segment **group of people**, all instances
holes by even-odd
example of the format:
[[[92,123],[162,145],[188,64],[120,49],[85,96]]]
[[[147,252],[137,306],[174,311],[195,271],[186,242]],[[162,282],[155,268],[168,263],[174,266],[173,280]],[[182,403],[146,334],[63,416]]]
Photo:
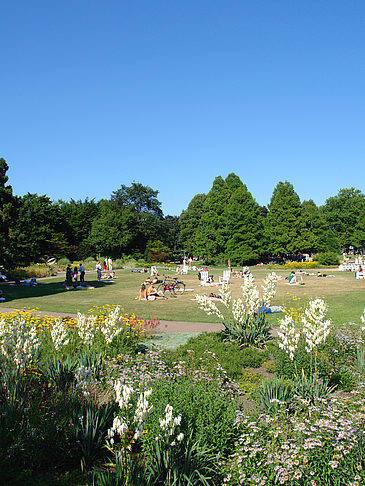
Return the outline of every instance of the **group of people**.
[[[149,276],[141,285],[137,299],[138,300],[162,300],[166,298],[162,292],[156,289],[155,285],[161,283],[161,280],[158,279],[158,274],[156,271],[156,274],[152,275],[152,280]]]
[[[99,282],[102,278],[114,278],[115,276],[115,272],[112,272],[112,259],[109,257],[108,259],[104,259],[103,264],[98,260],[96,264],[96,265],[97,278]],[[103,269],[105,271],[109,270],[110,274],[106,277],[102,277],[102,273]]]
[[[78,281],[80,277],[80,283],[86,281],[84,280],[85,276],[85,269],[82,263],[81,263],[79,267],[75,266],[73,269],[70,264],[68,264],[66,270],[66,285],[70,287],[72,286],[76,286],[78,282]]]

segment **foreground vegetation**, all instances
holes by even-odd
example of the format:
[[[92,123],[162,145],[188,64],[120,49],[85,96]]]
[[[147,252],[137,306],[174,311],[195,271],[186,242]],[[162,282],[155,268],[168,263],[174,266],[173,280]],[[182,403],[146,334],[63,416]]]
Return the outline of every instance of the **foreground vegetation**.
[[[262,297],[253,278],[246,281],[239,300],[227,286],[221,289],[222,301],[214,303],[203,297],[195,305],[219,314],[225,330],[221,333],[199,335],[174,351],[160,351],[154,347],[148,332],[149,323],[114,306],[92,307],[88,316],[79,314],[77,318],[41,318],[28,311],[4,314],[0,326],[0,470],[2,484],[21,485],[63,484],[78,485],[216,485],[220,484],[303,485],[359,485],[365,482],[364,464],[365,334],[365,315],[360,315],[363,326],[336,328],[328,318],[326,305],[322,299],[310,299],[304,304],[294,299],[279,320],[280,329],[276,339],[268,331],[267,315],[257,312],[263,297],[270,304],[274,299],[276,280],[275,274],[265,278]]]

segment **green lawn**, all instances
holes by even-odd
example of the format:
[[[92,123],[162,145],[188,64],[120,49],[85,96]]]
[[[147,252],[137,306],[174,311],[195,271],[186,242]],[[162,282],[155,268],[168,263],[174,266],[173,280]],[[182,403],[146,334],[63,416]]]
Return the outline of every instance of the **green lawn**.
[[[164,301],[145,302],[135,300],[141,283],[147,275],[126,270],[120,270],[114,283],[96,282],[94,273],[86,275],[86,279],[89,284],[95,286],[94,290],[67,291],[63,289],[64,276],[39,281],[39,285],[35,288],[10,286],[6,284],[1,286],[6,300],[0,306],[18,308],[36,308],[40,310],[52,312],[86,313],[93,305],[116,304],[121,305],[126,312],[133,313],[140,317],[153,317],[163,320],[201,322],[217,322],[214,316],[208,316],[200,310],[196,302],[191,300],[197,293],[201,294],[218,293],[218,287],[200,287],[196,271],[180,278],[186,283],[186,287],[195,290]],[[303,276],[304,286],[289,286],[285,280],[279,281],[277,294],[274,304],[289,303],[294,296],[298,297],[300,303],[304,303],[307,299],[321,297],[327,302],[329,310],[329,317],[337,324],[352,321],[359,323],[361,315],[365,306],[365,280],[356,280],[352,272],[338,272],[334,270],[325,270],[327,274],[334,274],[334,278],[319,278],[315,276]],[[268,274],[269,269],[252,267],[257,284],[260,286],[264,277]],[[233,297],[239,297],[242,279],[233,279],[231,287]],[[214,269],[208,272],[214,275],[216,281],[223,270]],[[268,316],[273,326],[280,314]],[[290,272],[281,270],[276,272],[285,277]],[[167,272],[160,272],[171,276],[175,274]],[[309,271],[315,273],[316,269]]]

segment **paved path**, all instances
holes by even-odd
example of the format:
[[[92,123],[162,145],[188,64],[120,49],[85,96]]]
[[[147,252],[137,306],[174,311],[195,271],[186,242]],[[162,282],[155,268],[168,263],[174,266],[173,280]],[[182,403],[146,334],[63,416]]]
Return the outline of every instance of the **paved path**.
[[[163,333],[181,333],[204,332],[216,332],[220,331],[225,327],[221,324],[217,323],[202,323],[192,322],[170,321],[160,321],[160,325],[156,328],[155,332],[160,334]],[[37,315],[50,315],[58,317],[77,317],[77,314],[64,313],[60,313],[48,311],[37,311]],[[0,314],[14,311],[14,308],[10,308],[0,307]]]

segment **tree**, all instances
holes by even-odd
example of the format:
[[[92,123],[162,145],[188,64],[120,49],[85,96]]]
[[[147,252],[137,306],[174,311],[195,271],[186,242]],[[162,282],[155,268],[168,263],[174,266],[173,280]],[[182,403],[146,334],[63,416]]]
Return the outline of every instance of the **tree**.
[[[262,249],[263,227],[263,223],[260,206],[255,201],[245,185],[237,185],[229,200],[225,214],[227,224],[228,236],[226,247],[227,258],[230,258],[233,265],[240,265],[251,264],[257,262],[260,256]]]
[[[156,240],[148,243],[146,248],[145,255],[146,260],[150,262],[165,262],[170,260],[172,256],[170,248],[163,244],[160,240]]]
[[[112,199],[122,206],[128,206],[137,213],[151,213],[161,219],[163,217],[163,213],[161,209],[161,202],[157,199],[158,191],[153,190],[151,187],[142,185],[141,183],[133,182],[131,186],[121,185],[121,188],[112,193]]]
[[[81,242],[87,238],[91,228],[93,219],[97,216],[98,210],[98,206],[94,199],[90,200],[86,197],[85,201],[71,199],[70,201],[59,200],[58,203],[59,210],[64,223],[64,232],[70,245],[78,246]]]
[[[326,200],[325,205],[321,208],[326,219],[329,228],[338,239],[342,248],[350,246],[365,247],[365,233],[364,229],[365,209],[365,196],[361,191],[354,188],[348,189],[340,189],[337,196],[332,197]]]
[[[183,210],[179,218],[179,246],[188,252],[188,254],[193,255],[196,253],[196,232],[203,214],[203,205],[206,198],[206,194],[197,194],[190,202],[186,210]]]
[[[279,182],[275,188],[268,208],[269,212],[265,220],[265,231],[269,249],[273,254],[284,253],[296,253],[301,252],[301,248],[300,235],[303,229],[303,225],[301,215],[301,206],[299,197],[295,192],[291,183],[287,182]]]
[[[0,264],[8,268],[13,258],[13,242],[11,226],[12,226],[12,221],[15,215],[16,208],[15,207],[16,200],[12,193],[12,187],[6,184],[8,180],[6,173],[9,168],[4,158],[0,158]]]
[[[23,197],[18,199],[18,216],[14,224],[14,235],[16,243],[16,260],[21,263],[26,263],[35,262],[51,255],[56,257],[69,253],[69,244],[63,232],[63,223],[58,204],[54,203],[45,195],[40,196],[28,193]]]
[[[328,229],[326,221],[319,209],[312,200],[302,202],[302,211],[301,215],[303,224],[303,228],[300,235],[300,243],[301,251],[310,254],[318,252],[325,252],[328,248]]]
[[[206,198],[203,205],[203,213],[196,232],[196,249],[200,255],[211,259],[217,256],[224,256],[226,248],[227,232],[225,214],[225,209],[228,201],[231,195],[229,188],[221,176],[219,176],[214,179],[213,185]]]
[[[135,213],[131,209],[120,207],[115,201],[101,200],[99,203],[99,211],[98,215],[93,221],[89,237],[87,241],[96,254],[97,253],[114,258],[120,257],[122,253],[129,253],[133,247],[134,230],[136,223]]]
[[[179,218],[176,216],[172,216],[168,215],[163,219],[162,224],[162,233],[161,238],[162,242],[174,252],[176,252],[178,247],[179,235],[180,228],[179,227]]]

